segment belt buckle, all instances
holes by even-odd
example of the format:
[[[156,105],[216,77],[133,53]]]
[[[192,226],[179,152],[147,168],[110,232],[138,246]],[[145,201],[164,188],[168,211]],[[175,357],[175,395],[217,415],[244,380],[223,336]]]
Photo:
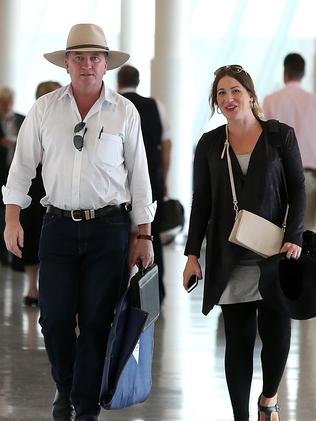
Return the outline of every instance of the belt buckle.
[[[73,221],[77,222],[82,221],[82,218],[75,218],[74,216],[74,212],[76,211],[72,210],[71,211],[71,217]]]
[[[85,210],[84,212],[85,216],[85,220],[95,219],[95,210],[93,209],[89,209],[91,210]]]

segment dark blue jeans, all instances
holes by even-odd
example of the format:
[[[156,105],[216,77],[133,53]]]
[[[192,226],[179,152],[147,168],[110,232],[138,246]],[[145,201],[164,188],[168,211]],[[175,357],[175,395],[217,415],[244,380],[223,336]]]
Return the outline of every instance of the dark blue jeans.
[[[39,252],[40,264],[39,287],[40,320],[46,348],[52,369],[52,376],[59,391],[71,392],[77,418],[83,415],[97,415],[100,410],[98,400],[108,331],[113,318],[114,307],[121,292],[126,288],[128,279],[128,242],[130,227],[130,221],[127,212],[116,216],[104,217],[88,221],[76,222],[69,218],[48,214],[44,215]],[[75,331],[77,313],[80,331],[80,336],[76,338]]]

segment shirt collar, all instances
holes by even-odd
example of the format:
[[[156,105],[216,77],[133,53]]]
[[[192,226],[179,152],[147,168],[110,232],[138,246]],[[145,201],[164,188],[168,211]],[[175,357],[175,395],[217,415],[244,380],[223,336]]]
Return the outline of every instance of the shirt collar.
[[[99,100],[101,103],[106,102],[113,103],[111,104],[116,104],[117,100],[115,92],[106,86],[104,82],[103,81]],[[71,98],[74,98],[71,84],[68,84],[65,89],[60,95],[59,99],[63,99],[62,98],[67,95]]]
[[[290,81],[286,83],[286,85],[287,87],[292,86],[301,86],[301,82],[299,81]]]
[[[136,87],[126,87],[121,89],[120,89],[119,93],[121,94],[130,93],[136,93]]]

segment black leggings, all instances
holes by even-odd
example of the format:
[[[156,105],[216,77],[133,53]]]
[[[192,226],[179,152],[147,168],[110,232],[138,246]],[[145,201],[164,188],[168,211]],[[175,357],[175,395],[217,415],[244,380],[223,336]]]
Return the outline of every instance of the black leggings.
[[[262,343],[261,359],[263,378],[263,395],[267,397],[272,397],[276,394],[283,374],[287,359],[290,346],[291,330],[290,319],[286,316],[270,307],[262,300],[253,302],[224,305],[221,306],[224,318],[226,340],[225,363],[226,378],[234,414],[234,421],[247,421],[249,418],[249,403],[250,391],[253,373],[253,354],[258,323],[258,330]]]

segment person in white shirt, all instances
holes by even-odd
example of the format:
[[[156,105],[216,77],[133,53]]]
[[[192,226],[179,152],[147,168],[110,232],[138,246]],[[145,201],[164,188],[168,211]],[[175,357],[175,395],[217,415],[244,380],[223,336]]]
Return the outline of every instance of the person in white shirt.
[[[304,224],[304,229],[309,230],[316,231],[316,95],[303,89],[301,82],[305,73],[305,60],[300,54],[294,53],[289,53],[284,60],[284,77],[285,87],[269,95],[264,99],[263,106],[265,117],[268,119],[275,118],[293,127],[296,134],[304,168],[306,195],[306,208]]]
[[[19,221],[19,210],[28,206],[31,200],[27,193],[38,163],[42,161],[42,173],[46,196],[40,201],[47,209],[43,222],[39,253],[40,263],[39,288],[40,323],[57,390],[53,406],[53,420],[58,421],[97,421],[100,412],[99,393],[108,331],[112,321],[115,304],[128,283],[128,242],[130,227],[130,214],[139,231],[137,242],[129,257],[130,267],[137,262],[146,267],[153,262],[151,224],[157,206],[153,203],[139,116],[133,104],[107,87],[103,81],[106,71],[119,67],[130,57],[127,53],[109,50],[102,28],[93,24],[79,24],[72,27],[68,37],[66,49],[45,54],[46,59],[56,65],[66,68],[72,81],[69,85],[39,98],[28,114],[18,136],[16,150],[6,185],[2,188],[6,210],[5,240],[8,249],[20,258],[23,245],[23,231]],[[76,340],[75,329],[77,312],[80,335]]]

